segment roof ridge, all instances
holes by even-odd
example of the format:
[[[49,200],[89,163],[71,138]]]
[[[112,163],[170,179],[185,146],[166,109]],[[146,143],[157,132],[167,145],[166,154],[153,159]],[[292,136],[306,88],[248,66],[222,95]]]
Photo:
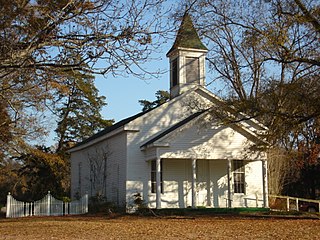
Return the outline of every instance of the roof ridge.
[[[89,137],[78,143],[69,149],[68,151],[78,147],[86,144],[90,142],[91,141],[103,136],[108,133],[109,133],[123,126],[128,123],[129,123],[137,118],[146,114],[161,107],[162,107],[167,104],[170,104],[176,101],[182,97],[182,96],[187,94],[192,91],[191,90],[191,89],[185,92],[177,98],[172,99],[156,107],[143,112],[143,111],[136,114],[132,116],[125,118],[106,128]]]
[[[116,129],[121,127],[128,123],[152,110],[156,109],[154,108],[144,112],[139,112],[139,113],[121,120],[110,126],[105,128],[102,130],[91,136],[76,144],[76,145],[69,149],[70,150],[77,147],[81,146],[87,143],[104,135],[111,132]]]

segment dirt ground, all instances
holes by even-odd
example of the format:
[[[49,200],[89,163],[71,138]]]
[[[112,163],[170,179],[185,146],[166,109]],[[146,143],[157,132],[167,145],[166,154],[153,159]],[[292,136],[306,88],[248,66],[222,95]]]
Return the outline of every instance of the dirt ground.
[[[320,220],[314,219],[253,218],[241,217],[202,216],[190,217],[167,217],[163,218],[151,217],[125,216],[103,217],[39,217],[12,219],[0,219],[0,239],[108,239],[209,239],[320,239]]]

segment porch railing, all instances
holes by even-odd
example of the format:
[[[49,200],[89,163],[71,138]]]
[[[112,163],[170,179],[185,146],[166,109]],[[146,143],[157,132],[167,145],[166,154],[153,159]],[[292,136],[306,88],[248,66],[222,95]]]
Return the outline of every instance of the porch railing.
[[[302,207],[305,206],[309,206],[309,208],[317,209],[320,213],[320,201],[316,200],[301,198],[287,196],[269,195],[270,200],[273,200],[272,208],[280,210],[292,211],[293,210],[298,211],[307,209],[308,207]]]

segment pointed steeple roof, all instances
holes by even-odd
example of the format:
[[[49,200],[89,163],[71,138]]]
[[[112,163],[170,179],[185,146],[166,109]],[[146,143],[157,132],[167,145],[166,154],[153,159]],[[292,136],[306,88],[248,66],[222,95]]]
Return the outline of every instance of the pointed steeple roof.
[[[168,52],[167,55],[171,53],[174,50],[180,47],[185,48],[199,49],[204,50],[208,50],[203,44],[200,39],[191,19],[191,18],[187,11],[186,11],[184,15],[179,29],[174,43],[172,47]]]

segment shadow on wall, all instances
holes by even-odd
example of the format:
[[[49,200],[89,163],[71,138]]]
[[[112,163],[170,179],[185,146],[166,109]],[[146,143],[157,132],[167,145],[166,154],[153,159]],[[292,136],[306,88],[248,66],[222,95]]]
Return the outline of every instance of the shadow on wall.
[[[198,206],[217,207],[225,207],[226,200],[227,182],[226,176],[227,174],[227,162],[224,160],[198,160],[197,166],[196,197]],[[164,193],[161,200],[164,207],[186,208],[192,206],[192,164],[190,160],[163,159],[163,168]]]

